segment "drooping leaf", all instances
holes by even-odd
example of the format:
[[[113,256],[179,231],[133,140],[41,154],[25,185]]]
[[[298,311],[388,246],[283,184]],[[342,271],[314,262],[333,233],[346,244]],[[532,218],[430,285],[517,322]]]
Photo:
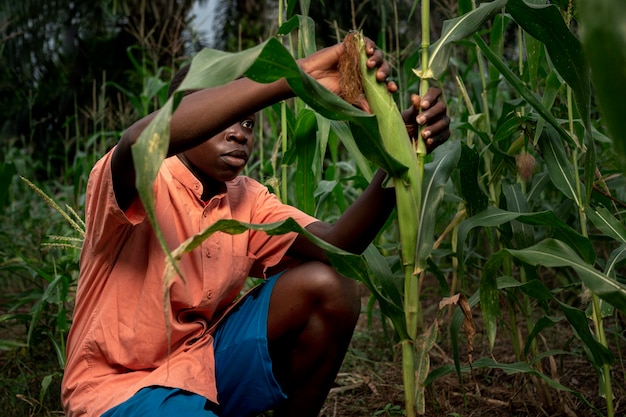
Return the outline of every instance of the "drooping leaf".
[[[579,207],[584,204],[578,190],[583,188],[576,184],[576,176],[567,156],[563,143],[555,133],[554,129],[546,127],[543,132],[538,144],[543,158],[550,173],[550,178],[554,185],[560,191],[567,197],[575,201]]]
[[[587,207],[586,213],[591,222],[603,233],[622,243],[626,243],[626,228],[623,223],[613,216],[613,215],[609,210],[600,206],[594,209]]]
[[[322,86],[300,69],[292,56],[277,39],[273,38],[257,46],[237,53],[229,53],[208,49],[201,51],[193,60],[188,74],[174,94],[165,104],[144,130],[132,148],[132,153],[137,175],[136,180],[137,189],[156,234],[171,263],[175,266],[156,220],[152,190],[152,185],[162,162],[166,156],[169,142],[169,123],[173,112],[181,99],[183,91],[220,86],[244,75],[257,82],[268,83],[285,78],[294,92],[306,103],[323,116],[335,120],[348,120],[360,127],[361,138],[359,145],[366,155],[390,173],[400,175],[406,168],[390,157],[380,143],[379,135],[375,118],[350,105]]]
[[[542,265],[546,267],[571,267],[577,272],[580,279],[591,291],[617,308],[626,312],[626,287],[594,268],[595,267],[582,260],[574,250],[562,242],[554,239],[547,239],[529,248],[521,250],[507,249],[512,255],[531,265]]]
[[[566,317],[575,333],[589,349],[593,359],[598,367],[600,367],[605,364],[610,365],[614,364],[614,356],[608,348],[599,343],[591,332],[589,326],[588,318],[584,312],[574,307],[568,305],[562,302],[559,302],[559,306]]]
[[[524,344],[523,353],[524,351],[524,356],[529,356],[530,350],[532,343],[540,332],[544,330],[552,327],[559,323],[563,319],[560,317],[555,317],[548,315],[544,315],[546,316],[541,317],[535,322],[531,332],[528,335]]]
[[[461,261],[464,256],[464,243],[470,230],[479,227],[495,227],[516,219],[526,224],[537,225],[551,228],[553,236],[564,242],[570,247],[574,249],[578,255],[583,258],[586,262],[591,264],[595,263],[596,255],[595,250],[590,240],[583,236],[560,219],[552,212],[547,211],[532,213],[518,213],[507,211],[493,207],[488,207],[485,211],[465,220],[459,225],[457,247],[457,255]]]

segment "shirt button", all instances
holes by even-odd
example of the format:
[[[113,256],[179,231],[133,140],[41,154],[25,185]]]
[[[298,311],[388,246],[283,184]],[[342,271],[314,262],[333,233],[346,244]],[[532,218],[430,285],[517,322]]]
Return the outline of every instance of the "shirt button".
[[[206,256],[207,258],[211,258],[211,254],[210,249],[207,249],[206,252]]]
[[[208,290],[210,291],[207,291],[206,296],[207,299],[211,299],[212,297],[212,290]]]

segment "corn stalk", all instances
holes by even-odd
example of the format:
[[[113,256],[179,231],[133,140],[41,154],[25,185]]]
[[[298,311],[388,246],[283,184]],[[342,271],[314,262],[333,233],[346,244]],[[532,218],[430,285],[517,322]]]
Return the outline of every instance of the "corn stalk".
[[[419,210],[421,203],[421,173],[418,167],[418,158],[411,144],[411,140],[404,126],[404,122],[394,101],[385,86],[376,80],[375,71],[368,69],[366,65],[367,57],[364,40],[361,35],[355,35],[352,39],[356,44],[359,54],[362,84],[366,99],[372,112],[377,118],[379,131],[384,148],[403,165],[408,169],[402,176],[391,177],[395,188],[401,249],[401,254],[404,276],[404,309],[408,338],[402,341],[403,379],[405,390],[405,404],[407,416],[415,415],[415,404],[414,400],[415,384],[414,342],[417,335],[419,308],[418,277],[415,273],[416,269],[415,254],[416,250]]]
[[[434,213],[443,193],[443,187],[460,154],[459,142],[451,142],[428,166],[425,164],[426,148],[422,139],[417,139],[417,150],[413,145],[405,127],[404,121],[392,96],[384,85],[376,80],[375,71],[368,69],[366,65],[367,57],[364,40],[361,34],[353,34],[346,39],[347,56],[358,54],[360,74],[360,83],[371,112],[376,116],[377,126],[384,151],[407,169],[390,172],[390,180],[395,188],[404,288],[403,302],[405,325],[405,331],[399,331],[401,338],[406,416],[416,416],[416,411],[423,412],[423,401],[416,405],[416,397],[422,398],[424,375],[418,375],[417,369],[428,369],[423,365],[427,362],[428,351],[420,350],[416,364],[416,353],[420,315],[419,279],[426,269],[426,261],[433,247],[433,223]],[[422,342],[419,346],[429,346]]]

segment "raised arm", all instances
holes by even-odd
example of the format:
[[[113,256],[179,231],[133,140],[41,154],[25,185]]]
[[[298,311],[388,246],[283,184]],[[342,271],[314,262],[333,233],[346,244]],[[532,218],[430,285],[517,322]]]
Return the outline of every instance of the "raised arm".
[[[265,107],[293,95],[284,79],[271,84],[260,84],[244,78],[234,81],[223,86],[198,91],[184,97],[171,118],[168,156],[190,149],[215,135],[240,119]],[[122,210],[126,209],[137,195],[135,184],[135,172],[130,148],[157,113],[155,112],[137,121],[125,131],[113,154],[111,164],[115,194],[118,204]]]
[[[174,155],[192,148],[217,134],[239,120],[281,100],[292,97],[293,93],[284,79],[268,84],[262,84],[243,78],[222,86],[198,91],[185,96],[172,116],[170,126],[170,142],[168,155]],[[125,210],[137,195],[135,184],[135,172],[130,148],[157,113],[155,112],[139,120],[125,131],[113,155],[111,164],[115,194],[119,207]],[[338,59],[345,50],[341,43],[319,51],[297,62],[302,69],[331,91],[338,94],[339,90],[337,67]],[[383,83],[389,73],[389,69],[381,51],[376,49],[373,42],[368,41],[367,53],[371,55],[368,64],[371,68],[379,67],[377,74],[379,80]],[[394,83],[388,83],[389,91],[395,92],[397,88]]]

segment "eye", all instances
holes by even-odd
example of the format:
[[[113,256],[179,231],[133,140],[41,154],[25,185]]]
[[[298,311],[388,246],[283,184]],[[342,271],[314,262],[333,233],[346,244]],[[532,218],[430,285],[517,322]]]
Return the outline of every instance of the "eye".
[[[255,124],[253,120],[249,119],[248,119],[241,121],[241,126],[246,129],[252,130],[253,129]]]

